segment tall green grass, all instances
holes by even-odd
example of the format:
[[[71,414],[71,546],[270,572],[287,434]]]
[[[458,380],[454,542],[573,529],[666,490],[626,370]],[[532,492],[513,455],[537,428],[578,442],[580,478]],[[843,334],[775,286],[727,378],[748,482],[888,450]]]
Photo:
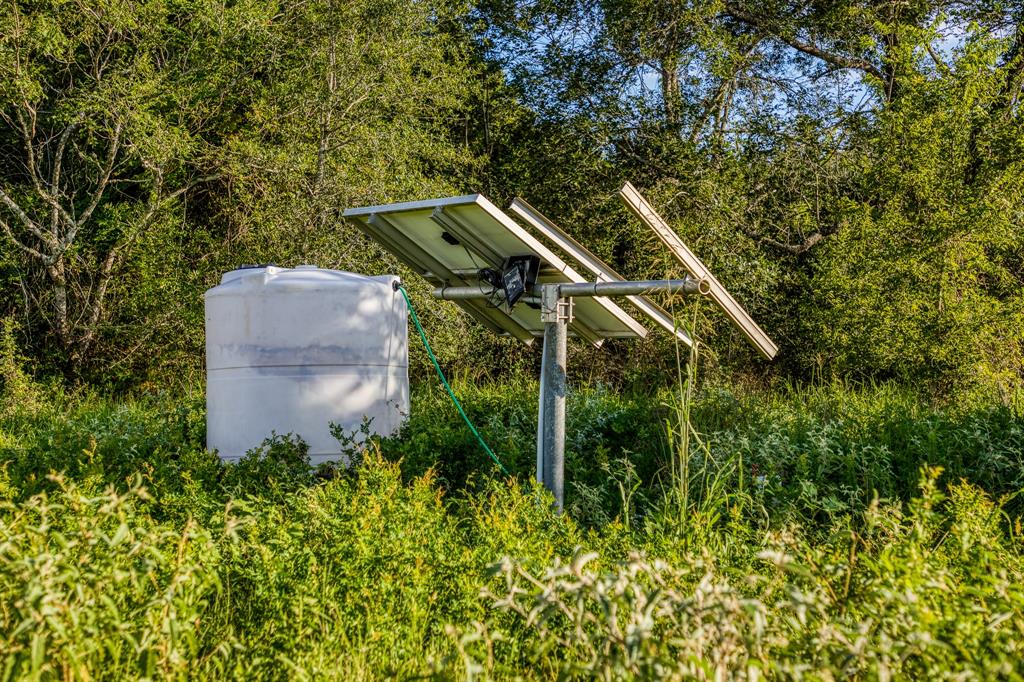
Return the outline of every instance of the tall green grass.
[[[278,435],[237,465],[224,465],[204,450],[202,396],[151,396],[122,401],[59,394],[0,414],[0,672],[4,679],[132,678],[371,679],[425,676],[548,679],[555,677],[804,678],[1020,678],[1024,604],[1019,501],[1024,432],[1019,414],[996,404],[951,412],[923,406],[911,392],[893,386],[788,388],[766,395],[723,386],[691,390],[686,419],[676,410],[679,395],[629,396],[598,387],[576,388],[568,398],[567,514],[558,516],[533,479],[535,387],[456,386],[482,433],[516,477],[497,477],[443,394],[418,386],[405,431],[359,452],[354,469],[308,468],[303,443]],[[691,429],[688,451],[673,438],[688,418]]]
[[[644,511],[654,499],[665,499],[667,492],[696,501],[708,490],[724,488],[753,496],[778,515],[788,509],[817,518],[833,513],[863,510],[875,498],[908,501],[917,491],[921,466],[941,466],[943,485],[965,479],[997,497],[1009,496],[1024,487],[1024,420],[1010,407],[998,403],[950,411],[925,405],[911,389],[890,384],[851,387],[838,383],[805,387],[786,386],[771,392],[747,391],[722,385],[699,388],[684,378],[684,391],[691,391],[684,412],[678,391],[662,391],[654,395],[622,395],[601,386],[571,389],[567,399],[567,500],[577,519],[602,523],[616,517],[621,507],[623,480],[638,478],[643,484],[632,496],[634,511]],[[444,487],[461,490],[491,470],[458,422],[458,417],[443,394],[428,387],[418,387],[412,399],[413,411],[401,437],[381,444],[385,456],[399,462],[409,477],[433,470]],[[535,459],[536,385],[525,384],[514,389],[457,383],[471,417],[511,471],[524,478],[532,475]]]

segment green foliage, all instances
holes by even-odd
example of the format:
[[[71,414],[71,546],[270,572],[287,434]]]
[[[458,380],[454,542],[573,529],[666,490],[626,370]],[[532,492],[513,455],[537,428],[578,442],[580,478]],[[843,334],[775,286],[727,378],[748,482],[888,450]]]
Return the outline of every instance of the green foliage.
[[[1006,402],[1019,388],[1024,347],[1024,299],[1022,295],[1020,208],[1024,200],[1019,163],[1021,123],[1013,118],[978,119],[978,112],[992,109],[1002,95],[996,68],[1000,56],[999,41],[980,39],[967,45],[957,58],[955,75],[939,80],[924,80],[906,86],[906,105],[883,113],[869,143],[873,155],[861,201],[845,209],[839,219],[845,225],[825,247],[810,282],[814,294],[807,318],[810,337],[818,340],[808,351],[821,353],[823,361],[843,374],[880,374],[929,381],[938,394],[958,389],[972,399],[987,391]]]
[[[661,246],[617,206],[613,192],[627,179],[640,187],[683,238],[781,346],[780,370],[791,378],[892,379],[925,383],[935,400],[1014,400],[1021,390],[1024,271],[1022,267],[1021,100],[1024,48],[1021,3],[869,2],[652,2],[636,1],[527,3],[485,0],[479,9],[489,20],[490,56],[504,64],[536,116],[509,129],[526,144],[497,152],[494,166],[524,195],[627,276],[672,275]],[[712,371],[760,377],[769,372],[719,315],[706,310],[698,329],[714,353]],[[668,343],[656,340],[622,353],[663,375],[673,353]],[[613,364],[601,358],[600,377],[619,378]],[[557,161],[560,154],[573,161],[574,174]]]
[[[602,498],[612,493],[614,484],[608,478],[609,470],[621,466],[620,460],[642,451],[644,455],[636,465],[639,476],[646,481],[653,479],[661,465],[659,458],[669,449],[659,417],[663,410],[652,413],[646,401],[622,398],[603,386],[570,391],[567,399],[566,467],[579,473],[569,485],[581,491],[588,490]],[[383,456],[400,461],[403,470],[410,476],[419,476],[431,469],[445,487],[461,488],[483,482],[480,475],[495,476],[497,471],[462,422],[446,394],[440,389],[422,385],[416,387],[412,399],[413,411],[398,435],[379,442]],[[512,392],[492,383],[479,387],[458,380],[453,386],[469,416],[484,439],[512,474],[528,478],[535,471],[537,407],[536,385],[525,381]]]
[[[343,207],[461,191],[479,167],[476,153],[454,135],[455,121],[467,121],[481,67],[462,21],[467,9],[461,2],[410,3],[379,0],[339,3],[111,3],[92,5],[7,0],[0,11],[0,277],[3,311],[25,316],[30,349],[44,371],[111,384],[139,384],[152,377],[188,385],[202,367],[202,289],[242,262],[310,263],[364,272],[394,271],[412,278],[396,261],[339,219]],[[448,311],[445,323],[461,327],[449,336],[455,353],[473,346],[469,323]]]
[[[54,394],[37,410],[15,410],[0,418],[0,654],[5,677],[353,679],[431,675],[456,679],[478,675],[547,679],[560,673],[602,677],[721,675],[900,677],[940,676],[1011,677],[1017,671],[1024,617],[1019,503],[1021,418],[999,406],[954,414],[923,408],[910,393],[889,387],[857,391],[836,386],[767,396],[720,389],[694,392],[690,418],[703,447],[693,448],[686,508],[657,473],[672,451],[633,436],[648,429],[652,439],[671,412],[643,397],[622,397],[603,390],[580,390],[570,401],[575,457],[568,468],[570,515],[554,514],[549,496],[532,482],[532,391],[473,390],[456,382],[467,407],[501,455],[508,453],[520,476],[503,480],[486,474],[487,461],[440,395],[423,393],[405,435],[354,451],[349,438],[338,444],[359,462],[352,468],[310,469],[303,442],[277,435],[236,464],[224,464],[203,450],[202,410],[196,399],[159,395],[121,402]],[[881,499],[862,486],[888,456],[890,481],[878,475]],[[940,462],[951,471],[916,474],[913,462]],[[427,437],[445,447],[430,458]]]
[[[0,677],[119,679],[633,678],[1020,679],[1024,610],[1021,516],[1024,484],[1024,155],[1021,100],[1024,53],[1021,3],[744,2],[368,0],[267,3],[0,0]],[[581,385],[568,394],[566,515],[533,481],[536,419],[535,350],[487,334],[383,250],[340,220],[345,207],[483,190],[500,203],[524,195],[627,277],[650,279],[682,274],[650,233],[619,206],[614,193],[626,178],[634,182],[784,349],[768,369],[712,307],[664,301],[675,317],[690,319],[713,357],[681,381],[677,346],[662,336],[569,349]],[[202,290],[239,263],[269,261],[401,274],[466,412],[514,476],[499,477],[442,391],[416,385],[409,422],[395,438],[364,441],[334,429],[346,466],[310,467],[304,442],[278,433],[232,465],[206,451],[202,394],[188,392],[202,372]],[[119,400],[32,379],[34,371],[138,389],[139,398]],[[429,376],[425,353],[412,343],[411,374]],[[737,387],[777,385],[772,394]]]
[[[45,351],[47,365],[76,376],[112,339],[104,333],[112,320],[120,321],[122,351],[166,327],[139,320],[139,313],[156,315],[156,302],[133,295],[141,275],[171,279],[168,261],[147,272],[133,257],[160,242],[182,221],[181,196],[197,194],[222,176],[223,152],[220,137],[229,132],[231,116],[246,110],[258,81],[248,61],[263,39],[259,27],[270,22],[271,7],[245,2],[226,7],[218,3],[109,2],[91,3],[19,2],[8,0],[3,3],[0,36],[0,156],[4,161],[0,182],[4,249],[14,253],[9,263],[16,268],[24,299],[17,303],[28,320],[37,352]]]
[[[26,372],[25,361],[18,348],[15,337],[17,326],[11,318],[0,319],[0,417],[16,412],[30,413],[38,407],[42,398],[40,388]]]
[[[209,530],[190,520],[180,527],[156,521],[146,513],[148,495],[137,478],[123,493],[110,489],[98,495],[86,493],[71,481],[57,475],[54,494],[40,493],[19,504],[3,501],[0,516],[0,626],[3,636],[4,679],[107,678],[179,678],[193,667],[204,646],[201,624],[221,587],[217,546]]]
[[[1024,391],[1024,305],[1021,87],[1024,61],[1021,3],[914,2],[906,7],[858,0],[812,5],[785,0],[712,2],[459,0],[315,2],[67,3],[4,0],[0,32],[0,315],[24,320],[24,350],[42,372],[109,386],[193,386],[202,374],[202,300],[197,294],[241,262],[302,263],[404,277],[447,372],[473,379],[516,376],[535,365],[537,354],[508,339],[496,340],[453,305],[434,301],[419,277],[340,218],[345,207],[483,190],[500,203],[523,195],[624,275],[637,278],[679,275],[680,269],[648,230],[625,212],[614,196],[624,179],[633,181],[783,349],[777,364],[768,368],[716,310],[704,306],[696,328],[711,350],[707,372],[725,378],[896,380],[923,383],[936,402],[964,399],[1011,403]],[[670,385],[676,350],[663,333],[640,342],[572,349],[574,365],[587,366],[591,382]],[[414,345],[412,374],[425,377],[430,365]]]
[[[1024,485],[1024,436],[1019,415],[1007,407],[991,405],[955,413],[923,407],[916,396],[888,385],[855,392],[832,387],[795,390],[773,400],[735,398],[727,393],[708,402],[716,412],[724,399],[732,417],[722,426],[706,430],[712,454],[717,461],[742,460],[756,479],[758,488],[770,497],[780,496],[796,501],[806,515],[829,514],[864,508],[875,494],[885,498],[909,499],[917,488],[916,472],[924,465],[942,466],[949,481],[968,479],[996,496],[1011,495]],[[704,419],[699,405],[696,423]]]
[[[845,526],[849,518],[835,524],[827,541],[811,540],[800,526],[789,526],[747,550],[755,565],[746,575],[732,576],[729,563],[713,556],[689,556],[670,562],[633,553],[622,565],[593,567],[597,554],[578,552],[567,563],[557,561],[538,574],[507,558],[493,567],[500,581],[489,587],[493,620],[476,623],[458,643],[462,666],[470,673],[509,674],[504,642],[526,641],[535,665],[554,668],[564,675],[605,679],[664,678],[673,679],[832,676],[877,678],[1012,677],[1019,674],[1020,636],[1024,629],[1024,593],[1018,586],[1024,570],[1016,540],[1008,539],[998,527],[998,508],[975,488],[965,484],[953,487],[947,508],[934,482],[939,470],[923,470],[920,495],[904,514],[898,507],[876,503],[866,511],[854,531]],[[494,621],[509,613],[512,623],[503,627]]]
[[[248,452],[233,466],[228,469],[223,480],[224,487],[242,492],[246,490],[260,490],[262,494],[272,497],[293,492],[308,486],[313,480],[308,454],[308,444],[291,434],[284,436],[273,433],[261,446]]]
[[[777,514],[794,507],[811,519],[864,509],[876,495],[886,499],[910,499],[918,488],[917,471],[924,465],[942,466],[949,481],[966,479],[996,496],[1011,495],[1024,486],[1024,430],[1018,413],[1006,406],[989,404],[957,411],[928,407],[918,394],[891,384],[854,389],[833,384],[810,388],[786,388],[771,394],[714,386],[694,392],[688,416],[695,432],[685,461],[680,465],[677,437],[683,433],[677,397],[665,391],[657,396],[622,396],[601,388],[580,388],[567,396],[567,502],[577,519],[591,524],[618,517],[624,509],[624,487],[635,477],[644,483],[630,502],[635,514],[650,513],[675,472],[689,471],[692,503],[698,505],[711,480],[732,490],[744,490]],[[414,410],[399,436],[379,443],[385,457],[399,461],[410,479],[431,470],[448,489],[482,484],[480,477],[495,473],[442,391],[418,387],[413,399]],[[491,447],[513,474],[529,479],[535,470],[536,400],[534,386],[515,390],[455,384],[467,412]]]

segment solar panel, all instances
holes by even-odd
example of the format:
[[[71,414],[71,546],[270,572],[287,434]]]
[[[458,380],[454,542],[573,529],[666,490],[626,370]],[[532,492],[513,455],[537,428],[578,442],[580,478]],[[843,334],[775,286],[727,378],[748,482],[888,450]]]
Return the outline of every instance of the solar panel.
[[[633,186],[628,181],[620,191],[620,197],[631,211],[654,231],[691,275],[702,281],[702,285],[708,287],[708,294],[726,314],[732,322],[767,359],[773,359],[778,351],[778,347],[726,290],[710,271],[690,250],[676,233]]]
[[[513,201],[509,210],[537,232],[561,249],[596,277],[596,281],[607,282],[626,280],[581,244],[521,198],[517,197]],[[626,296],[627,299],[659,326],[671,333],[688,346],[692,346],[692,340],[687,333],[676,324],[671,314],[644,296]]]
[[[482,268],[501,269],[506,259],[515,256],[533,255],[541,259],[537,284],[587,282],[585,278],[481,194],[349,209],[343,215],[409,267],[437,286],[465,287],[480,285],[479,272]],[[633,338],[646,336],[646,329],[609,298],[597,297],[576,299],[573,320],[569,326],[570,332],[598,346],[607,338]],[[455,302],[492,331],[508,334],[527,343],[543,335],[544,327],[539,311],[521,303],[511,308],[486,299],[464,299]],[[569,256],[582,263],[587,256],[564,249]]]

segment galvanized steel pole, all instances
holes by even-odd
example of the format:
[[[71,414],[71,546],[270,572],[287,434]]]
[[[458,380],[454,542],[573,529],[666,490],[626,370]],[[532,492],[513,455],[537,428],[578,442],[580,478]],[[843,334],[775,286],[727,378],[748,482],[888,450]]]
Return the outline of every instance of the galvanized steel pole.
[[[559,295],[559,285],[544,285],[541,289],[542,318],[545,323],[541,403],[543,407],[542,420],[543,435],[541,460],[543,464],[542,480],[546,488],[554,495],[556,508],[561,512],[564,508],[564,465],[566,370],[568,324],[571,319],[571,300],[562,299]]]

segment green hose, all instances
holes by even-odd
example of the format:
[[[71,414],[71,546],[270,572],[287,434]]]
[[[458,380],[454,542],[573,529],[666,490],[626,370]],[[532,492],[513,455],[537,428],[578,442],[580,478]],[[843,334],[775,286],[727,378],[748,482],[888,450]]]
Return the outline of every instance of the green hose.
[[[401,292],[406,301],[409,312],[426,350],[443,385],[452,401],[468,427],[485,451],[505,475],[510,474],[491,449],[485,442],[466,414],[461,404],[454,393],[441,368],[434,354],[413,306],[409,296],[404,287],[397,280],[393,287]]]

